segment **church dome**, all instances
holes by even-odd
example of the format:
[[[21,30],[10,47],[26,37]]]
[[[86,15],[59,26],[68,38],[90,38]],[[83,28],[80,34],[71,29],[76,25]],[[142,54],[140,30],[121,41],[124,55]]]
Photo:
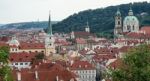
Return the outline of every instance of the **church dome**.
[[[9,41],[9,45],[11,46],[16,45],[14,46],[19,46],[20,44],[18,40],[13,37],[12,40]]]
[[[133,24],[139,24],[139,19],[138,21],[137,17],[133,16],[126,16],[124,20],[124,24],[130,24],[128,25]]]
[[[123,23],[123,32],[135,32],[139,31],[139,21],[137,17],[133,15],[133,13],[132,9],[130,9],[128,14],[129,15],[125,17]]]

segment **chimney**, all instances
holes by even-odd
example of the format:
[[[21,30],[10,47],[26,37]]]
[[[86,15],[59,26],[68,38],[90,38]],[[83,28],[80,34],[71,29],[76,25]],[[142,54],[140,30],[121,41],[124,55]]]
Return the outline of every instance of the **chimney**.
[[[72,60],[70,61],[71,67],[73,65],[74,61]]]
[[[57,75],[56,77],[56,81],[59,81],[59,77]]]
[[[18,71],[17,74],[17,81],[21,81],[21,72]]]
[[[38,80],[39,79],[38,74],[37,70],[36,72],[35,70],[35,79]]]

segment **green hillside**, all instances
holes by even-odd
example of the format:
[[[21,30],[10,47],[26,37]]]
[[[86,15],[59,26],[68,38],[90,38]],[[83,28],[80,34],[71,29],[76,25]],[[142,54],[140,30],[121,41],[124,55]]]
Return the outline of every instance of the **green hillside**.
[[[48,27],[48,22],[46,21],[42,21],[38,22],[29,22],[15,23],[7,24],[0,27],[0,28],[5,29],[9,29],[7,28],[11,29],[9,28],[23,29],[36,28],[44,28],[44,29]],[[52,24],[55,24],[59,21],[52,21]]]
[[[137,16],[140,21],[140,26],[146,25],[150,25],[150,3],[146,2],[138,2],[140,3],[127,4],[123,4],[115,6],[110,6],[105,8],[101,8],[92,10],[88,10],[82,11],[78,13],[76,13],[63,20],[60,22],[53,21],[53,31],[56,32],[62,32],[67,33],[72,31],[84,31],[85,25],[86,27],[86,23],[88,20],[91,30],[91,32],[97,33],[97,35],[107,36],[109,37],[113,35],[114,21],[114,16],[118,8],[120,9],[123,18],[128,15],[128,12],[131,5],[132,8],[135,16]],[[48,24],[48,22],[47,21],[44,21],[40,22],[32,22],[16,23],[8,24],[0,27],[1,28],[13,28],[20,29],[37,28],[42,28],[46,29]]]
[[[128,15],[128,11],[130,7],[131,4],[122,4],[120,5],[115,6],[111,6],[104,8],[102,8],[91,10],[82,11],[78,13],[72,15],[60,22],[54,25],[53,26],[53,30],[56,32],[69,32],[73,30],[76,31],[83,31],[87,21],[88,21],[91,28],[91,31],[97,33],[112,33],[112,29],[114,28],[114,16],[118,8],[119,8],[122,14],[123,18]],[[150,3],[145,2],[141,2],[139,3],[133,3],[132,6],[131,6],[134,12],[134,13],[139,19],[141,23],[141,25],[150,25],[150,16],[147,14],[150,14]],[[140,15],[144,12],[148,13],[146,14],[148,15],[142,16]]]

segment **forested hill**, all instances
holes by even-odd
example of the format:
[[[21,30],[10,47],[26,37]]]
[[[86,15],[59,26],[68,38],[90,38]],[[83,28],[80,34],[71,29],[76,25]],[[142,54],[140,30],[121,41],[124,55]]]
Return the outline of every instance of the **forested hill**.
[[[137,3],[133,3],[132,5],[130,4],[123,4],[115,6],[110,6],[105,8],[101,8],[93,10],[90,10],[82,11],[78,13],[72,15],[60,22],[54,25],[53,26],[53,30],[59,32],[69,32],[73,30],[76,31],[83,31],[87,21],[88,21],[91,28],[91,31],[94,32],[99,33],[104,32],[108,32],[110,33],[114,27],[114,16],[118,8],[119,8],[121,12],[123,17],[127,16],[128,14],[128,13],[130,7],[131,6],[134,12],[134,15],[138,17],[141,23],[141,25],[150,25],[150,15],[149,17],[150,11],[150,3],[144,2],[141,2]]]
[[[48,26],[48,21],[35,21],[37,22],[33,21],[35,22],[26,22],[12,23],[4,25],[1,26],[0,24],[0,29],[24,29],[37,28],[42,28],[46,29]],[[52,24],[55,24],[59,21],[52,21]]]

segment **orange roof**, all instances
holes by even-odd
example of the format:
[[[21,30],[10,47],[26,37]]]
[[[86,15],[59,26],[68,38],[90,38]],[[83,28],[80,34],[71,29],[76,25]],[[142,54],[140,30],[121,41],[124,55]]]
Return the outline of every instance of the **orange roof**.
[[[133,46],[124,46],[120,48],[119,51],[122,52],[127,52],[133,48]]]
[[[85,39],[81,38],[76,38],[76,43],[79,44],[86,44],[87,43]]]
[[[8,46],[8,44],[6,42],[0,41],[0,47],[3,46]]]
[[[122,62],[122,61],[119,57],[118,59],[108,65],[108,67],[110,67],[114,69],[119,68],[121,66]]]
[[[75,37],[78,38],[89,38],[91,35],[91,37],[95,37],[97,36],[91,33],[82,31],[77,31],[79,32],[74,32]]]
[[[19,47],[21,49],[44,49],[45,48],[44,43],[21,43]]]
[[[95,69],[95,67],[87,61],[77,61],[73,63],[71,67],[72,70],[91,70]]]
[[[76,81],[76,75],[73,73],[64,68],[60,65],[58,64],[47,63],[45,64],[41,64],[38,66],[36,67],[38,68],[30,69],[23,69],[20,71],[21,75],[21,81],[56,81],[56,76],[58,76],[59,80],[59,81],[63,80],[64,81],[71,81],[69,80],[74,79],[74,81]],[[15,69],[13,72],[13,75],[15,79],[15,81],[17,81],[17,72]],[[38,75],[38,79],[35,78],[35,71],[37,71]],[[46,68],[44,67],[43,66],[43,65],[47,67]]]
[[[9,54],[9,60],[12,62],[30,62],[35,59],[35,55],[39,54],[34,52],[29,53],[25,52],[21,52],[19,53],[13,53]]]
[[[150,26],[145,26],[143,27],[142,27],[140,31],[144,31],[146,33],[150,34]]]
[[[98,54],[94,56],[93,59],[97,62],[103,62],[103,61],[116,58],[117,57],[113,54],[102,54],[104,55],[99,54],[98,56]]]

